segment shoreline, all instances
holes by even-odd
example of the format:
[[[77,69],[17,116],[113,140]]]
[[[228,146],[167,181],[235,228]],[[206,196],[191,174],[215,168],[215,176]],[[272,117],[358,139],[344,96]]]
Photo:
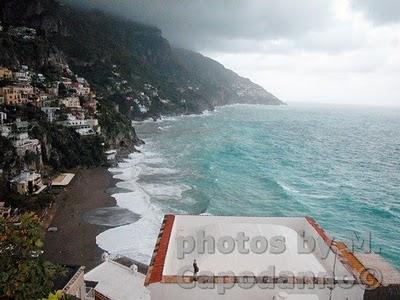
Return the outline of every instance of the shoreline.
[[[116,201],[111,195],[107,193],[107,189],[114,187],[119,180],[114,178],[106,167],[98,167],[89,169],[79,169],[73,181],[57,195],[55,203],[56,211],[50,226],[57,226],[57,232],[46,232],[44,242],[44,259],[57,263],[71,265],[84,265],[88,271],[98,265],[102,260],[102,255],[105,251],[98,247],[96,243],[96,236],[102,232],[113,227],[91,224],[83,220],[83,215],[95,209],[107,207],[116,207]]]
[[[98,168],[78,169],[75,176],[70,185],[64,188],[56,197],[54,206],[55,213],[49,226],[57,226],[57,232],[45,232],[45,244],[43,258],[56,263],[70,265],[82,265],[86,267],[86,270],[90,270],[98,265],[102,262],[102,255],[107,251],[100,248],[96,242],[96,237],[103,232],[109,229],[120,226],[107,226],[88,223],[84,218],[85,214],[99,208],[119,207],[110,190],[119,189],[116,184],[122,180],[113,178],[113,174],[108,171],[108,167],[96,167]],[[206,110],[196,114],[184,114],[161,116],[156,120],[149,119],[140,121],[137,123],[156,122],[166,120],[173,118],[207,115],[216,111],[211,111]],[[135,148],[133,151],[127,150],[117,152],[116,163],[121,161],[129,155],[128,154],[142,151]]]
[[[243,106],[270,107],[274,107],[289,106],[288,103],[283,102],[283,104],[272,104],[250,103],[236,103],[220,105],[216,105],[212,110],[206,109],[200,112],[173,113],[169,113],[164,115],[160,115],[152,116],[141,119],[134,119],[130,121],[137,125],[140,125],[144,123],[148,123],[155,122],[155,123],[166,120],[170,120],[172,118],[200,116],[215,112],[220,108],[230,107]]]

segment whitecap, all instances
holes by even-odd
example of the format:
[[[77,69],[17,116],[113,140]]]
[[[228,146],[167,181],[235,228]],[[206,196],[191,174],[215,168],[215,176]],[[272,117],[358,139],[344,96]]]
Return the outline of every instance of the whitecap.
[[[143,183],[141,186],[145,192],[151,196],[155,197],[164,198],[170,198],[181,199],[182,197],[183,192],[184,192],[191,189],[189,186],[185,185],[162,184],[154,183]]]
[[[99,234],[96,238],[97,245],[111,254],[116,254],[125,255],[143,263],[148,264],[150,261],[155,242],[157,238],[163,217],[163,211],[157,202],[151,202],[152,197],[158,199],[173,199],[177,201],[190,201],[190,198],[183,200],[183,193],[191,188],[183,184],[146,182],[145,179],[141,180],[141,176],[146,175],[168,175],[177,173],[179,171],[163,165],[168,165],[168,161],[161,154],[154,150],[154,144],[146,142],[146,144],[137,148],[142,152],[131,153],[128,157],[118,164],[118,167],[109,169],[114,178],[122,180],[116,183],[117,188],[124,189],[125,193],[117,193],[112,195],[116,200],[118,206],[129,210],[142,217],[134,223],[110,229]]]
[[[155,167],[143,166],[142,170],[141,175],[170,175],[178,173],[179,172],[175,169],[164,167]]]

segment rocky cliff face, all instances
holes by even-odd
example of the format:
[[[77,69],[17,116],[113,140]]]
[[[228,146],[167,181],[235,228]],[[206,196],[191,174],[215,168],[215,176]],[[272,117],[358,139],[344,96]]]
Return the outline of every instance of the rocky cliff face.
[[[163,38],[159,29],[110,16],[99,12],[81,10],[60,4],[53,0],[3,0],[0,4],[0,18],[5,30],[0,33],[0,65],[16,65],[25,64],[36,68],[49,76],[55,73],[63,72],[67,63],[74,72],[87,78],[102,98],[119,106],[120,112],[133,119],[139,119],[166,114],[194,113],[220,105],[235,103],[256,103],[280,105],[282,102],[259,86],[229,70],[217,62],[194,52],[181,49],[175,49]],[[5,34],[9,29],[23,26],[35,29],[36,33],[30,38],[16,37]]]
[[[0,59],[0,64],[7,66],[16,67],[24,64],[39,69],[56,68],[67,63],[65,56],[56,45],[50,42],[46,37],[52,32],[58,32],[59,28],[63,28],[62,23],[54,14],[59,6],[57,3],[51,0],[37,0],[15,1],[4,0],[0,4],[0,20],[3,26],[3,30],[0,34],[0,48],[1,52]],[[23,32],[24,28],[34,29],[36,31],[26,36]],[[19,34],[13,33],[19,29],[22,33]]]

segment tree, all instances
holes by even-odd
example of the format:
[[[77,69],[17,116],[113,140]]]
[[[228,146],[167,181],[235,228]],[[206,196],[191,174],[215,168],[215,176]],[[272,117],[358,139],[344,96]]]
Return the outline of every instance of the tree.
[[[58,87],[59,89],[59,96],[64,97],[68,95],[68,91],[66,87],[63,83],[60,83]]]
[[[48,297],[46,298],[40,299],[43,300],[77,300],[79,299],[75,297],[70,295],[66,294],[59,290],[54,293],[50,293]]]
[[[52,291],[53,285],[53,281],[56,276],[63,273],[63,268],[46,261],[42,260],[41,256],[43,244],[42,239],[42,229],[38,217],[32,213],[22,214],[18,223],[13,222],[0,216],[0,297],[8,297],[16,300],[29,299],[40,299],[47,296]]]
[[[8,139],[2,136],[0,136],[0,169],[5,169],[3,170],[7,172],[11,170],[18,162],[17,156],[14,148],[11,141]]]
[[[48,297],[46,298],[41,299],[43,300],[57,300],[62,299],[63,295],[63,292],[61,291],[57,291],[54,293],[50,293]]]
[[[30,165],[38,160],[38,155],[35,153],[31,151],[27,150],[24,157],[24,162],[28,165]]]

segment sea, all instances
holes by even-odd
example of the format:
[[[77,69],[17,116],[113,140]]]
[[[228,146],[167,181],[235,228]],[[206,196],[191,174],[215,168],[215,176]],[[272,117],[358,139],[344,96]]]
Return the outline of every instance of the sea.
[[[286,106],[238,105],[219,107],[214,111],[196,115],[164,117],[157,121],[148,120],[135,123],[135,129],[146,144],[139,147],[140,153],[134,153],[109,171],[119,180],[114,196],[118,206],[128,209],[140,216],[136,222],[106,230],[97,236],[97,244],[109,253],[125,255],[144,263],[149,263],[163,217],[165,213],[249,216],[312,216],[333,238],[343,240],[352,250],[379,253],[400,269],[400,108],[390,108],[319,104],[292,104]]]

